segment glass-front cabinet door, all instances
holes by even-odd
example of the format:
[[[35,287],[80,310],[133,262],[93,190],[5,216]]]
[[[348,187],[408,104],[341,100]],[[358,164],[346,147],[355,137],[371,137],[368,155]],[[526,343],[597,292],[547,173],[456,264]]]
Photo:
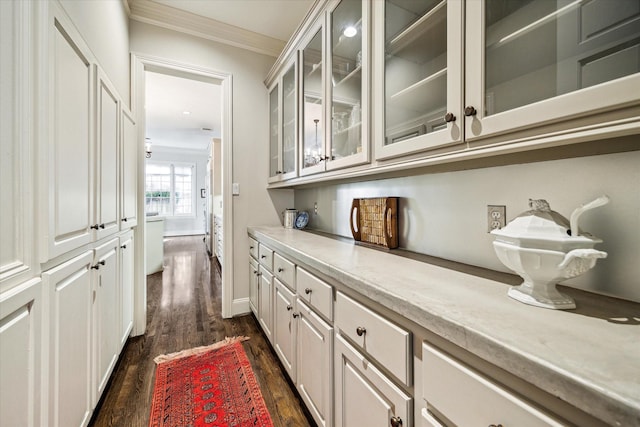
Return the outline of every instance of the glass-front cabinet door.
[[[297,128],[296,115],[297,101],[296,92],[296,68],[294,62],[289,67],[282,79],[282,149],[281,153],[282,163],[282,171],[283,179],[288,179],[296,176],[296,163],[297,143],[296,132]]]
[[[343,0],[338,2],[329,13],[329,40],[328,69],[330,69],[330,81],[327,82],[329,103],[327,124],[330,134],[326,166],[327,170],[369,162],[368,108],[369,88],[369,70],[368,63],[369,45],[368,2],[360,0]]]
[[[269,94],[269,160],[269,181],[271,182],[279,178],[281,172],[280,165],[280,157],[279,153],[280,139],[280,98],[279,85],[275,83]]]
[[[508,0],[487,0],[483,1],[467,1],[466,66],[466,139],[471,140],[485,136],[550,123],[618,107],[639,104],[640,78],[640,2],[636,0]],[[568,126],[565,121],[556,127]]]
[[[296,78],[295,60],[289,64],[287,70],[272,88],[269,94],[270,132],[269,142],[270,150],[269,182],[275,182],[292,178],[297,175],[296,161],[297,145],[296,133],[297,129],[296,112],[297,103]]]
[[[462,66],[463,2],[455,0],[383,0],[374,2],[374,28],[382,30],[374,32],[374,58],[378,79],[374,83],[374,121],[378,133],[382,127],[382,134],[376,136],[376,159],[382,159],[462,142],[462,122],[459,118],[461,112],[463,81]]]
[[[302,133],[301,168],[300,175],[306,175],[324,171],[326,158],[324,136],[324,87],[323,76],[324,72],[323,57],[323,28],[321,25],[316,31],[312,31],[313,36],[301,51],[302,99],[301,123]]]

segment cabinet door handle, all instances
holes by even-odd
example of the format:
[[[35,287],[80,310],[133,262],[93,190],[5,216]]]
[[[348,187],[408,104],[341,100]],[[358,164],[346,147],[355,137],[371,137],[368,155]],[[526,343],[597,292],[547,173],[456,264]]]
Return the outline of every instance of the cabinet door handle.
[[[456,117],[453,113],[449,112],[447,112],[444,118],[447,123],[456,121]]]
[[[293,306],[289,305],[286,307],[287,311],[291,311],[292,309],[292,307]]]
[[[91,225],[90,228],[96,230],[98,230],[99,226],[98,224],[94,224],[96,225]]]
[[[359,326],[356,328],[356,332],[358,336],[364,336],[362,335],[366,334],[366,328],[364,327]]]
[[[105,228],[105,224],[103,223],[99,225],[100,229],[104,229]]]
[[[261,259],[265,259],[266,257],[266,255],[261,255]]]
[[[490,424],[489,427],[502,427],[502,424],[496,424],[498,425],[492,424]]]
[[[254,246],[250,246],[250,250],[253,250],[254,248]]]
[[[400,417],[392,416],[390,419],[390,423],[391,427],[398,427],[402,426],[402,420]]]
[[[308,288],[305,288],[305,294],[307,294],[307,295],[312,293],[312,289]]]
[[[90,267],[93,269],[98,270],[100,269],[100,265],[97,264]]]
[[[278,272],[282,272],[285,270],[282,268],[278,268],[277,270]]]
[[[477,112],[475,108],[472,106],[466,106],[464,112],[465,116],[469,117],[471,116],[475,116]]]

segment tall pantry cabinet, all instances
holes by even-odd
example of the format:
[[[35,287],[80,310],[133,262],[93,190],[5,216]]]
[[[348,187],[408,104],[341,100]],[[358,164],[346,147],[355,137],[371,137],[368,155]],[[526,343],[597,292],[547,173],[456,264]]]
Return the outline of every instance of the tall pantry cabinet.
[[[41,426],[87,426],[133,326],[134,253],[137,219],[137,165],[141,151],[134,118],[123,104],[122,98],[59,3],[51,2],[0,2],[0,28],[2,39],[0,56],[1,86],[0,192],[3,196],[0,215],[0,425]]]

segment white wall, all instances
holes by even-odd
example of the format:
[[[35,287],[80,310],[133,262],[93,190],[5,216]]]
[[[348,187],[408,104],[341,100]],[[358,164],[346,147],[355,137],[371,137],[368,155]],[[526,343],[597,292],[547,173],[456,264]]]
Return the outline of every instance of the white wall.
[[[116,88],[124,103],[130,107],[130,73],[129,50],[129,21],[122,0],[79,1],[75,0],[59,0],[61,4],[71,19],[96,58],[98,62]]]
[[[280,224],[280,212],[289,205],[293,204],[293,193],[289,191],[267,192],[268,162],[268,97],[263,81],[275,59],[270,57],[146,24],[132,21],[130,25],[131,52],[152,56],[232,74],[233,78],[233,180],[240,188],[240,195],[233,197],[233,214],[234,300],[248,298],[249,275],[247,266],[249,261],[248,248],[247,225]]]
[[[196,181],[194,196],[195,196],[195,211],[193,216],[183,217],[166,217],[164,236],[195,235],[204,234],[205,230],[204,225],[204,204],[206,200],[200,197],[200,189],[205,189],[205,179],[207,162],[209,153],[208,150],[199,151],[155,146],[150,161],[170,161],[184,163],[194,163],[196,167],[195,175]]]
[[[493,236],[487,233],[487,204],[506,205],[508,221],[528,210],[528,198],[545,198],[553,209],[568,218],[574,208],[603,194],[610,195],[611,204],[583,214],[580,220],[581,228],[605,241],[596,248],[608,252],[608,259],[599,260],[594,269],[582,276],[564,283],[580,288],[640,302],[640,151],[443,173],[346,184],[331,185],[295,191],[295,208],[311,213],[310,227],[351,238],[349,216],[352,199],[366,197],[397,196],[401,198],[399,210],[399,234],[401,247],[417,252],[500,271],[508,271],[496,257],[492,246]],[[313,203],[318,202],[318,215],[313,215]]]

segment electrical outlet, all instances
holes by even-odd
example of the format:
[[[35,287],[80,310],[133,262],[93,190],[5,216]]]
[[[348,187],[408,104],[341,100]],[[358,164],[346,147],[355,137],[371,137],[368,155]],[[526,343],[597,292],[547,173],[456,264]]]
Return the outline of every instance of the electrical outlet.
[[[488,229],[488,233],[495,229],[499,229],[503,228],[506,224],[506,206],[502,205],[488,205],[487,207]]]
[[[317,215],[318,213],[318,205],[316,201],[314,204],[314,214]]]

